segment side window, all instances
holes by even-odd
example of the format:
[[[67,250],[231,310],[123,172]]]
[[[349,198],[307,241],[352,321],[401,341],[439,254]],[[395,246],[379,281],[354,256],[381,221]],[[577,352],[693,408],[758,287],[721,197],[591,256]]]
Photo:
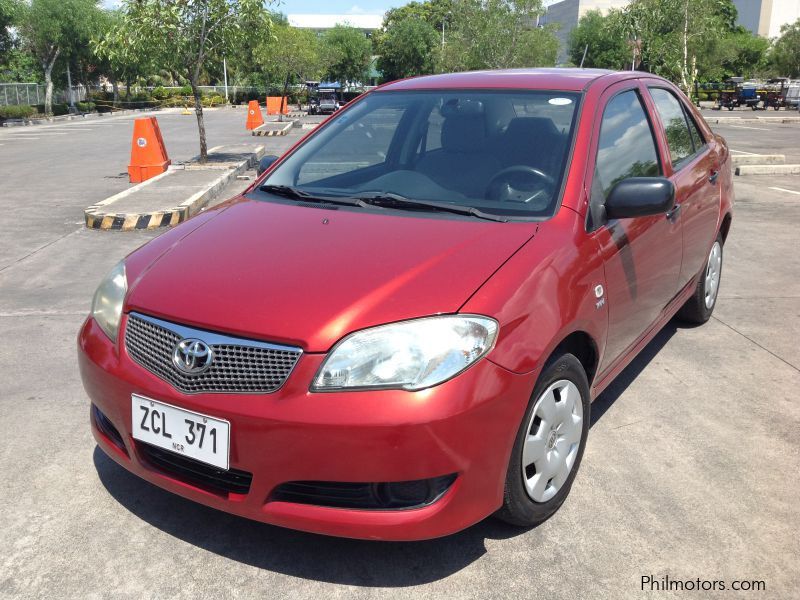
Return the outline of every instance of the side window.
[[[706,143],[701,132],[697,126],[694,120],[688,112],[686,114],[691,136],[695,150],[696,154]]]
[[[657,112],[665,130],[667,141],[673,166],[677,171],[695,153],[695,149],[691,134],[680,102],[670,91],[659,88],[650,88],[650,92],[656,107]]]
[[[619,94],[609,101],[603,112],[591,195],[590,230],[603,222],[603,204],[609,192],[619,181],[632,177],[642,177],[657,176],[661,174],[655,142],[647,116],[638,93],[634,90],[629,90]]]

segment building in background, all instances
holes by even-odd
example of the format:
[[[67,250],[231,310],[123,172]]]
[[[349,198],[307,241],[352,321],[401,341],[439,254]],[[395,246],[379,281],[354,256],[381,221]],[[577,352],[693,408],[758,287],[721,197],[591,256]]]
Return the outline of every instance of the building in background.
[[[371,37],[373,32],[381,28],[383,19],[383,14],[288,14],[287,18],[290,26],[303,29],[309,29],[319,34],[338,25],[345,25],[357,28],[363,31],[367,37]]]
[[[569,35],[580,19],[589,10],[599,10],[605,14],[610,8],[622,8],[628,4],[630,0],[561,0],[552,2],[546,7],[547,13],[539,20],[540,24],[559,24],[557,35],[560,45],[557,62],[560,66],[568,61],[568,49]]]
[[[800,0],[733,0],[738,12],[738,23],[750,31],[763,37],[772,38],[779,36],[781,26],[795,22],[800,16]]]

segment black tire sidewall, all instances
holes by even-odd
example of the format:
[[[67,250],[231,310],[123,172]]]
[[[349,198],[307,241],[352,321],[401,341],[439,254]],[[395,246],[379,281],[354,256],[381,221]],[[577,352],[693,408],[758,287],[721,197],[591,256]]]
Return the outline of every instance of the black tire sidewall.
[[[549,518],[564,502],[570,491],[572,484],[580,466],[588,435],[590,416],[590,396],[588,381],[584,370],[579,360],[573,354],[563,354],[547,363],[536,383],[523,419],[518,430],[510,459],[506,479],[504,497],[504,505],[498,516],[508,522],[523,526],[532,526]],[[573,467],[565,483],[555,496],[545,503],[534,502],[528,495],[522,476],[522,448],[534,407],[540,395],[553,383],[562,379],[567,379],[576,385],[581,395],[583,410],[583,427],[581,441]]]
[[[701,271],[698,275],[698,280],[696,285],[694,294],[690,297],[678,313],[678,318],[689,323],[702,324],[709,320],[717,304],[724,266],[725,251],[722,237],[719,233],[714,242],[719,243],[721,255],[719,279],[717,293],[710,308],[705,305],[705,275],[710,257],[710,251]]]

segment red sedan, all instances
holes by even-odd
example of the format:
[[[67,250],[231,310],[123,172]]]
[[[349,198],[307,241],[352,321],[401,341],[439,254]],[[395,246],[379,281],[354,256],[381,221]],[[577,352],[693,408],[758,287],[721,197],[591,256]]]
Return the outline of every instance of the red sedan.
[[[675,86],[646,73],[540,69],[439,75],[394,82],[358,98],[280,158],[267,158],[264,173],[247,192],[180,225],[129,255],[102,281],[79,337],[81,374],[91,402],[91,427],[99,446],[120,465],[156,485],[206,505],[263,522],[331,535],[392,540],[414,540],[452,534],[492,514],[525,527],[547,519],[567,498],[587,441],[591,403],[674,315],[698,324],[708,320],[715,306],[733,199],[728,148]]]

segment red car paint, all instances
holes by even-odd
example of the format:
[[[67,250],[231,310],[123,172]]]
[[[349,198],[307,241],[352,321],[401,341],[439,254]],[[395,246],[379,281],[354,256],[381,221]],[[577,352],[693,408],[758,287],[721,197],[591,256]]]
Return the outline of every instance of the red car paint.
[[[124,452],[91,421],[96,443],[120,465],[152,483],[203,504],[263,522],[330,535],[391,540],[425,539],[450,534],[481,520],[500,507],[511,448],[542,364],[567,337],[589,346],[594,357],[587,369],[594,399],[637,354],[690,295],[717,232],[728,233],[733,197],[727,146],[687,103],[707,142],[705,150],[674,174],[664,133],[647,92],[648,84],[678,90],[663,80],[645,74],[559,69],[469,73],[404,80],[373,90],[462,89],[546,89],[584,92],[559,210],[549,221],[500,223],[318,209],[256,201],[240,196],[201,214],[145,245],[127,258],[128,293],[117,343],[112,342],[90,317],[79,334],[79,365],[88,396],[122,434]],[[492,316],[501,326],[491,353],[448,382],[417,392],[391,390],[312,393],[308,387],[330,348],[345,335],[371,326],[423,316],[457,312]],[[132,361],[122,341],[131,310],[205,329],[302,347],[304,354],[283,387],[270,395],[184,394]],[[673,180],[682,213],[676,224],[661,215],[624,220],[624,244],[605,227],[586,233],[587,208],[602,109],[612,94],[631,87],[638,88],[652,117],[665,176]],[[249,494],[216,494],[147,465],[130,433],[132,392],[231,422],[231,466],[254,473]],[[371,511],[324,507],[271,500],[272,489],[286,481],[403,481],[430,478],[452,473],[459,477],[441,499],[420,509]],[[325,122],[343,118],[357,100]],[[600,304],[595,290],[599,284],[607,293]],[[720,173],[716,186],[707,181],[712,172]]]

